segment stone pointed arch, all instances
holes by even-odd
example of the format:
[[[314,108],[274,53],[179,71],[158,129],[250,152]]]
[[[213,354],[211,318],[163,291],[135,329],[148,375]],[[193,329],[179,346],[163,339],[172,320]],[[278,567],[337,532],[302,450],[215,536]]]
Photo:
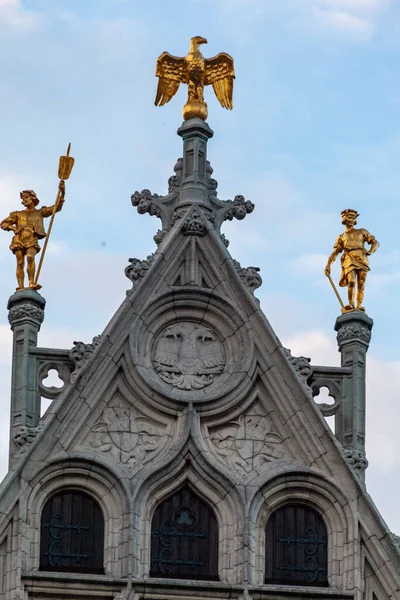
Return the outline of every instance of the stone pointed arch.
[[[48,499],[58,492],[70,490],[83,492],[93,498],[101,509],[104,519],[104,574],[122,577],[128,575],[130,568],[128,558],[129,554],[131,513],[129,501],[129,491],[127,485],[122,478],[103,465],[87,459],[69,457],[52,461],[34,475],[30,483],[30,493],[25,495],[24,505],[20,507],[26,516],[26,520],[23,524],[22,537],[30,542],[25,549],[25,559],[28,570],[35,571],[39,568],[39,559],[41,520],[42,511]]]
[[[153,514],[151,529],[151,544],[150,577],[161,578],[219,581],[218,566],[218,523],[213,509],[194,491],[193,487],[185,483],[158,504]]]
[[[245,517],[244,501],[239,492],[228,478],[208,463],[196,447],[192,439],[189,440],[179,454],[167,465],[153,473],[141,484],[134,501],[135,508],[134,529],[134,576],[139,577],[148,577],[150,569],[151,524],[154,512],[159,504],[183,486],[187,486],[212,509],[217,520],[219,544],[218,553],[218,575],[221,582],[234,584],[243,579],[243,537]]]
[[[354,508],[357,502],[357,498],[351,499],[347,498],[334,481],[323,474],[308,468],[300,467],[296,469],[290,466],[273,474],[255,493],[249,504],[249,519],[253,524],[256,533],[255,538],[249,539],[250,555],[252,559],[250,570],[250,580],[255,585],[262,585],[265,577],[264,573],[265,559],[265,531],[267,522],[276,509],[295,504],[310,508],[320,515],[327,533],[328,571],[328,583],[330,587],[345,589],[353,589],[355,583],[351,576],[345,574],[353,574],[359,554],[358,543],[358,528],[357,521],[354,517]],[[343,547],[347,547],[350,551],[343,553]]]

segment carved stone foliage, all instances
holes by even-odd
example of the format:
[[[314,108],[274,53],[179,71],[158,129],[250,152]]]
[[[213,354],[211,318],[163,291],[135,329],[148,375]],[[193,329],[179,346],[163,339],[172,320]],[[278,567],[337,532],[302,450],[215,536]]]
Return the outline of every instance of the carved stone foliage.
[[[189,322],[182,322],[171,325],[162,331],[156,342],[153,361],[157,372],[163,381],[179,389],[192,390],[199,390],[213,383],[216,377],[221,374],[225,365],[225,358],[223,346],[217,336],[211,329],[200,324]]]
[[[313,372],[312,366],[310,364],[311,359],[302,356],[300,357],[296,357],[292,356],[290,349],[282,348],[285,355],[289,361],[295,372],[298,377],[306,387],[308,387],[307,382]]]
[[[171,224],[173,225],[177,220],[181,219],[185,216],[188,211],[188,208],[186,207],[182,207],[175,209],[173,215],[172,214]]]
[[[230,243],[228,239],[226,238],[225,234],[222,233],[220,236],[221,239],[225,247],[228,248]]]
[[[202,237],[207,233],[208,229],[204,213],[199,209],[194,209],[186,219],[183,224],[181,230],[184,235],[194,235]]]
[[[358,476],[361,476],[368,466],[368,461],[365,455],[364,451],[350,448],[343,449],[343,453],[346,459],[346,460],[353,469]]]
[[[182,181],[183,159],[180,157],[174,167],[175,175],[171,176],[168,181],[168,193],[178,192],[180,187],[181,187]]]
[[[163,240],[167,233],[167,231],[165,230],[161,230],[159,229],[153,237],[153,239],[158,246]]]
[[[265,414],[260,404],[256,403],[251,409],[241,415],[237,419],[222,426],[213,428],[209,430],[211,448],[226,465],[244,477],[253,471],[260,471],[265,463],[286,457],[286,453],[282,443],[282,439],[273,429],[271,421]]]
[[[395,545],[399,551],[400,553],[400,536],[397,535],[393,533],[390,533],[390,536],[393,541]]]
[[[35,440],[37,435],[41,430],[43,428],[43,424],[40,424],[36,427],[32,427],[22,426],[17,429],[14,433],[12,438],[13,442],[19,449],[21,454],[25,453],[28,449],[29,445]]]
[[[125,268],[125,274],[132,283],[132,290],[136,288],[140,283],[144,276],[146,275],[154,260],[154,254],[147,256],[146,260],[142,260],[135,258],[130,258],[129,261],[130,264]]]
[[[43,321],[44,317],[44,310],[40,308],[33,302],[25,301],[27,302],[21,302],[11,307],[9,311],[8,318],[11,325],[13,325],[16,321],[27,318],[31,319],[40,325]]]
[[[258,267],[250,266],[246,268],[241,267],[240,263],[235,260],[233,262],[234,266],[242,281],[249,290],[253,293],[258,288],[262,285],[262,279],[259,273],[260,269]]]
[[[368,344],[369,344],[371,337],[371,332],[369,328],[361,323],[352,323],[348,324],[342,325],[340,329],[337,334],[337,340],[339,347],[342,343],[354,340],[360,340]]]
[[[117,394],[91,429],[92,433],[87,444],[99,451],[110,454],[116,460],[132,466],[138,463],[147,462],[166,441],[169,435],[167,426],[145,416],[140,411],[129,404]]]
[[[149,189],[145,189],[140,192],[136,190],[131,196],[131,201],[133,206],[136,206],[139,213],[142,214],[148,213],[153,216],[161,217],[161,212],[159,207],[154,201],[154,199],[158,198],[158,194],[152,194]]]
[[[208,193],[210,197],[215,198],[217,197],[217,192],[218,184],[217,180],[216,180],[212,178],[213,170],[213,169],[209,161],[207,159],[206,163],[206,167],[207,185]]]
[[[70,380],[72,383],[76,378],[80,371],[87,362],[92,356],[95,351],[100,344],[103,339],[101,335],[93,337],[92,343],[86,344],[80,341],[74,343],[74,347],[70,350],[69,355],[70,359],[75,365],[75,370],[72,372]]]
[[[236,195],[233,201],[232,200],[228,200],[224,202],[225,205],[230,207],[224,214],[223,220],[233,220],[233,218],[240,220],[245,219],[246,215],[252,213],[254,209],[254,204],[250,201],[245,200],[244,196],[240,195]]]

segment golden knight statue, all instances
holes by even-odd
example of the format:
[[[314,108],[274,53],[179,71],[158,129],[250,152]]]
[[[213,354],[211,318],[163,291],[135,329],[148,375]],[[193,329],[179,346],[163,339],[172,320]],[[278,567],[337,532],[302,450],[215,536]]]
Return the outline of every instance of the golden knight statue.
[[[208,111],[203,95],[204,86],[211,84],[220,103],[223,107],[229,109],[233,108],[232,95],[233,97],[234,63],[233,58],[225,53],[220,53],[211,59],[205,59],[199,49],[199,45],[207,43],[206,39],[200,36],[191,38],[189,53],[184,57],[175,57],[166,52],[162,53],[157,60],[156,67],[156,75],[159,79],[155,102],[155,106],[161,106],[167,103],[176,93],[181,82],[188,85],[188,99],[183,109],[183,119],[186,120],[194,118],[207,119]]]
[[[339,286],[348,288],[348,305],[343,306],[343,312],[355,310],[366,311],[362,305],[364,294],[364,290],[367,274],[370,269],[369,264],[368,257],[376,251],[379,246],[379,242],[365,229],[355,229],[356,220],[359,215],[356,210],[350,209],[346,209],[341,212],[342,218],[342,223],[347,228],[343,233],[339,235],[334,245],[334,249],[328,260],[327,264],[325,268],[325,273],[330,280],[335,291],[336,290],[330,276],[331,271],[330,266],[339,254],[343,253],[341,257],[341,274]],[[355,306],[355,292],[357,284],[357,297]],[[371,246],[368,250],[365,247],[365,242]],[[340,301],[340,296],[336,293]]]
[[[63,206],[65,195],[65,184],[62,179],[59,184],[59,197],[57,205],[46,207],[36,208],[40,201],[33,190],[25,190],[20,193],[24,210],[11,212],[9,216],[0,222],[0,226],[3,230],[15,232],[10,247],[16,257],[17,265],[16,274],[18,286],[17,291],[24,290],[24,278],[25,258],[26,256],[29,289],[37,290],[42,287],[35,280],[35,255],[41,251],[38,241],[47,236],[44,227],[44,218],[52,216],[54,212],[60,211]]]

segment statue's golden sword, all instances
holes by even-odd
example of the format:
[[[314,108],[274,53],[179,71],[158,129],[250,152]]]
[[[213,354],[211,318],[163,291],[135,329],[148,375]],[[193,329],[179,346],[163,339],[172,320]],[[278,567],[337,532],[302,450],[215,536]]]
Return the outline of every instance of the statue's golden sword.
[[[36,273],[34,285],[37,285],[41,270],[49,239],[52,228],[55,215],[59,202],[61,194],[59,189],[58,189],[56,198],[47,233],[44,243],[40,259]],[[64,181],[68,179],[71,173],[75,160],[74,158],[69,156],[71,146],[70,142],[67,149],[67,152],[65,156],[60,156],[58,173],[58,177],[60,181]]]
[[[334,283],[330,275],[326,274],[326,275],[329,280],[337,298],[342,308],[342,312],[347,312],[345,308],[345,306],[342,300]]]

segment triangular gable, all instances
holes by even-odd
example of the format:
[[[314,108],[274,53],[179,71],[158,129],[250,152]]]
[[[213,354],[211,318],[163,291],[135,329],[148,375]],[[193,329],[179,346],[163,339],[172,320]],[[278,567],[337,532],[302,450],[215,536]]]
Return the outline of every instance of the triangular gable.
[[[313,373],[306,359],[299,362],[282,346],[262,311],[253,291],[262,283],[256,267],[243,267],[229,255],[220,227],[224,219],[243,218],[254,206],[240,196],[224,203],[216,197],[216,187],[204,155],[206,124],[193,123],[184,125],[184,152],[193,138],[203,154],[203,173],[188,170],[184,156],[167,196],[161,197],[144,190],[133,195],[132,203],[140,210],[162,218],[162,230],[155,234],[159,249],[145,260],[131,259],[126,271],[133,287],[102,334],[86,349],[78,346],[67,356],[60,351],[66,367],[75,362],[75,370],[21,451],[0,490],[0,509],[4,528],[10,521],[15,504],[25,499],[32,480],[38,489],[42,473],[57,464],[60,471],[78,463],[82,481],[91,469],[97,473],[108,472],[118,495],[121,486],[130,490],[130,501],[139,512],[150,490],[156,490],[167,477],[166,490],[188,478],[192,485],[203,477],[205,489],[214,486],[215,503],[223,502],[225,484],[229,498],[250,510],[249,521],[257,516],[269,486],[279,479],[281,489],[288,482],[302,500],[299,488],[303,483],[307,498],[318,493],[318,482],[323,482],[326,512],[337,510],[342,518],[334,535],[350,548],[344,559],[336,542],[336,555],[343,571],[335,573],[336,581],[342,581],[346,566],[353,571],[347,585],[350,589],[356,585],[355,571],[362,541],[371,592],[382,590],[390,597],[400,573],[400,557],[386,527],[315,403],[309,382]],[[135,511],[138,539],[144,539],[141,514]],[[318,366],[320,379],[313,377],[315,387],[330,379]],[[342,529],[351,521],[352,531]],[[383,573],[369,574],[377,568]]]

